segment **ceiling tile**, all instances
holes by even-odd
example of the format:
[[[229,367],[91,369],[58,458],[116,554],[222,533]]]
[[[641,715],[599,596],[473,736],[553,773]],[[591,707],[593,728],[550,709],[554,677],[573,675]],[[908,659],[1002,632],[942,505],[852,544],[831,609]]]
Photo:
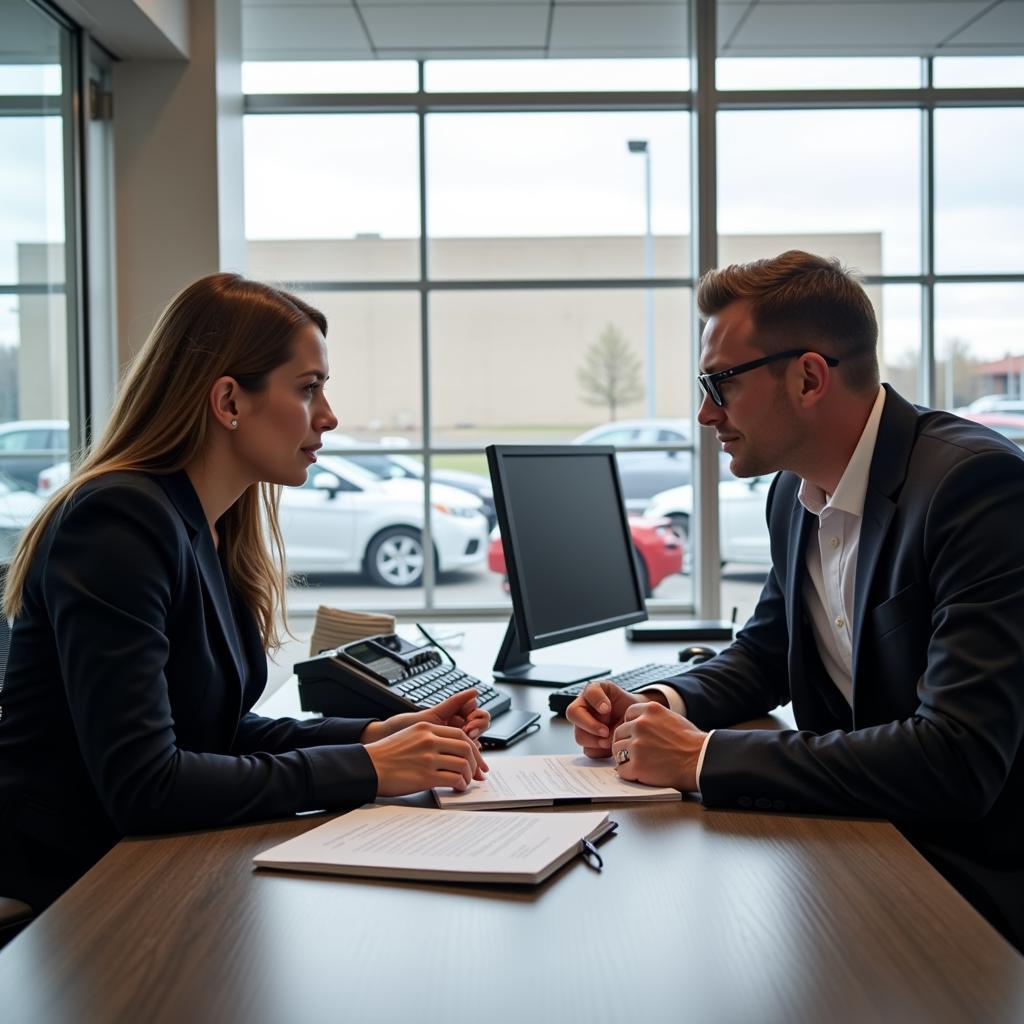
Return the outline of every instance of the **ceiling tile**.
[[[727,52],[731,55],[789,54],[902,53],[927,52],[988,6],[987,0],[972,2],[881,2],[843,3],[817,1],[813,2],[783,2],[761,3],[754,7],[740,27]]]
[[[686,3],[575,3],[555,6],[552,22],[550,46],[552,53],[587,52],[604,55],[631,53],[685,56],[688,44],[688,19]]]
[[[354,8],[338,6],[327,7],[319,6],[278,5],[243,8],[243,53],[246,60],[305,60],[360,59],[374,56]]]
[[[372,5],[360,7],[374,46],[378,49],[402,49],[426,54],[436,48],[455,50],[483,48],[513,49],[527,47],[541,47],[545,44],[549,9],[547,3],[512,4],[450,3],[424,3],[414,4]]]
[[[954,45],[961,46],[967,45],[1017,48],[1015,52],[1024,53],[1024,2],[1017,0],[1013,2],[1005,2],[990,11],[958,33],[949,42]]]

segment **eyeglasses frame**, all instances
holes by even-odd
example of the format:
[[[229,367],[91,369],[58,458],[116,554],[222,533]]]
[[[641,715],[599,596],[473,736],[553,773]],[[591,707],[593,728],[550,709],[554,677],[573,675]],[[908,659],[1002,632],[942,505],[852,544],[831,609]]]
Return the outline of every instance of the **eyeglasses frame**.
[[[819,355],[831,369],[839,365],[839,359],[808,349],[800,348],[787,350],[743,363],[727,369],[708,374],[698,374],[696,379],[701,392],[719,407],[725,407],[725,400],[718,387],[719,383],[749,371],[780,360],[799,357],[808,354]]]

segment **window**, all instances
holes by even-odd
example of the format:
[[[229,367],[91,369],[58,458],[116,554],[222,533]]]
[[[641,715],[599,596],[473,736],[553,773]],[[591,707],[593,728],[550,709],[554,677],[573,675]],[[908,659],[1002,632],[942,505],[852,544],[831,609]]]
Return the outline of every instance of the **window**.
[[[483,448],[493,442],[615,444],[629,512],[668,519],[688,541],[683,568],[660,579],[651,599],[685,609],[698,605],[698,572],[721,586],[721,605],[750,611],[768,565],[763,506],[770,479],[735,480],[719,459],[719,551],[695,551],[693,453],[705,433],[695,429],[694,253],[703,260],[709,235],[696,232],[692,158],[697,109],[713,113],[716,151],[698,154],[714,182],[715,206],[696,215],[714,221],[717,265],[803,248],[835,256],[861,273],[878,316],[881,376],[915,401],[1007,416],[1024,391],[1020,346],[1024,225],[1017,169],[1024,164],[1024,81],[1020,57],[933,56],[914,34],[919,22],[900,13],[881,37],[852,5],[717,4],[717,54],[688,32],[685,4],[642,16],[667,18],[663,54],[638,56],[617,29],[620,55],[551,52],[548,59],[386,61],[249,69],[249,93],[317,92],[314,113],[282,114],[268,96],[251,95],[246,106],[247,220],[252,273],[291,284],[328,313],[333,376],[327,390],[341,421],[331,449],[386,487],[403,488],[418,509],[371,551],[376,534],[362,540],[360,576],[329,578],[323,600],[393,607],[395,593],[439,609],[504,607],[500,560],[485,557],[495,519]],[[716,65],[711,97],[689,92],[693,64]],[[383,551],[395,582],[415,580],[407,590],[387,590],[367,561]],[[946,4],[941,38],[967,30],[968,15]]]
[[[32,493],[13,503],[4,499],[4,544],[7,551],[43,502],[34,497],[39,473],[67,459],[69,394],[76,382],[69,380],[69,351],[78,341],[74,312],[78,268],[74,258],[75,217],[74,186],[67,160],[71,152],[74,69],[74,40],[70,31],[32,4],[18,0],[0,9],[0,31],[10,63],[0,63],[0,189],[4,211],[0,221],[0,449],[5,453],[0,462],[4,487]]]

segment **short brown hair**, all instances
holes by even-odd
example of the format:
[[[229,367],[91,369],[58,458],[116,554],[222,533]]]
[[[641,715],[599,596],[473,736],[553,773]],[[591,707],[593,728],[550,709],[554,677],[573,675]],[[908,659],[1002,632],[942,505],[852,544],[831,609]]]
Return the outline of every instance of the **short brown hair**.
[[[735,301],[748,300],[758,335],[755,344],[768,354],[803,345],[840,360],[838,371],[851,391],[866,391],[878,388],[877,322],[872,305],[859,280],[837,260],[791,249],[778,256],[710,271],[699,280],[696,299],[701,313],[707,319]]]

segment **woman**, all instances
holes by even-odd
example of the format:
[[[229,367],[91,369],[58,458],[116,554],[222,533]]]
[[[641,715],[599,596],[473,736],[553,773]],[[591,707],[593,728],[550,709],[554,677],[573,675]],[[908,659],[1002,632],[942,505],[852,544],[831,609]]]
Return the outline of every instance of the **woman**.
[[[324,316],[294,296],[229,273],[197,281],[172,301],[131,367],[103,438],[25,533],[11,567],[3,606],[14,627],[0,717],[0,891],[42,909],[125,834],[198,829],[348,805],[443,785],[463,789],[487,769],[474,741],[489,723],[470,689],[429,710],[381,722],[332,718],[308,722],[263,719],[250,711],[266,683],[266,654],[279,649],[285,585],[276,485],[302,485],[324,433],[338,425],[322,390],[328,374]]]

